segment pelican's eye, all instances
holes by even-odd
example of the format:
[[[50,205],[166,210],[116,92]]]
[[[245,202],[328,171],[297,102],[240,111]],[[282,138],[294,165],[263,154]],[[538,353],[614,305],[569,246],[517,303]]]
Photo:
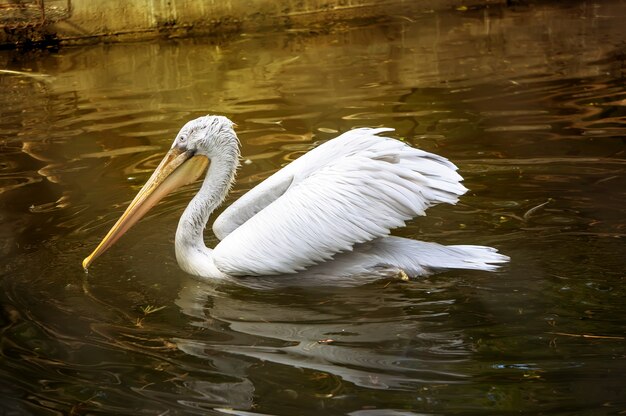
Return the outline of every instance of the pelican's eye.
[[[179,145],[183,146],[187,146],[188,136],[186,133],[184,133],[179,136],[177,141]]]

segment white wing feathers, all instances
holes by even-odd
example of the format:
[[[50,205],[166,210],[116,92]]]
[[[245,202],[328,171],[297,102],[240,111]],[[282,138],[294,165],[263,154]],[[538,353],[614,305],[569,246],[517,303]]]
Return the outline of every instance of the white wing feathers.
[[[221,240],[284,193],[290,186],[294,185],[325,165],[343,157],[355,154],[369,146],[373,143],[382,140],[375,134],[394,130],[391,128],[362,128],[349,131],[311,150],[275,173],[249,191],[228,207],[223,212],[215,221],[212,227],[215,235]]]
[[[266,201],[265,206],[249,219],[233,218],[232,212],[225,211],[226,216],[222,223],[242,223],[217,246],[213,254],[215,265],[223,272],[230,275],[257,275],[293,273],[330,259],[337,253],[352,250],[352,246],[389,234],[391,229],[405,225],[405,221],[423,213],[427,208],[438,203],[455,203],[466,190],[460,183],[462,179],[456,172],[456,167],[445,158],[412,148],[397,140],[375,136],[380,132],[389,129],[356,129],[320,146],[281,170],[283,178],[267,178],[271,182],[285,184],[285,178],[291,178],[289,188],[272,202]],[[242,206],[259,206],[258,198],[248,198]],[[254,210],[242,210],[241,206],[234,208],[240,213],[245,211],[248,216]]]

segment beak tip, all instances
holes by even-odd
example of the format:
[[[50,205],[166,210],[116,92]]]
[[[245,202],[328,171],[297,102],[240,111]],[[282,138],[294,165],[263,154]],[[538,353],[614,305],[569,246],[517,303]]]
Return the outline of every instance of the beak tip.
[[[85,271],[87,271],[89,266],[91,263],[91,256],[89,256],[85,258],[82,263],[82,266]]]

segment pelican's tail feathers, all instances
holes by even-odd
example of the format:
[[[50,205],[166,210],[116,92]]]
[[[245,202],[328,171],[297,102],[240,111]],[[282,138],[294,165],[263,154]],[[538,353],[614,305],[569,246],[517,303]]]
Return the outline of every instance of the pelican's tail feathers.
[[[498,253],[497,249],[485,246],[467,245],[455,245],[447,246],[430,242],[425,242],[397,237],[387,237],[376,240],[376,252],[380,257],[381,263],[400,268],[411,276],[419,276],[447,269],[460,269],[494,271],[510,260],[508,256]]]
[[[505,263],[509,262],[510,258],[507,256],[499,253],[497,249],[488,246],[466,245],[454,245],[450,246],[442,246],[446,254],[439,265],[432,265],[431,268],[462,269],[482,270],[489,271],[495,271]]]

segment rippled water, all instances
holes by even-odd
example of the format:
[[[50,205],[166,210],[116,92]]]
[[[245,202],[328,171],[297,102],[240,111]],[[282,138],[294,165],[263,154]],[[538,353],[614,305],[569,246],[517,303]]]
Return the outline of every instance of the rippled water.
[[[61,49],[58,53],[1,51],[0,67],[29,74],[0,74],[0,398],[1,414],[277,414],[423,415],[428,414],[623,414],[626,409],[626,308],[624,283],[626,223],[626,115],[624,2],[584,2],[568,5],[459,10],[443,14],[392,14],[389,18],[352,27],[238,36],[219,42],[199,39]],[[456,161],[470,191],[457,206],[438,206],[396,234],[445,243],[489,244],[512,257],[512,263],[497,273],[452,271],[407,283],[384,281],[353,288],[288,288],[266,291],[199,283],[178,270],[173,253],[173,238],[178,216],[195,189],[184,189],[165,201],[84,274],[79,262],[92,250],[149,175],[184,121],[208,113],[225,114],[237,122],[244,160],[230,202],[283,165],[336,134],[360,126],[394,126],[394,136]]]

